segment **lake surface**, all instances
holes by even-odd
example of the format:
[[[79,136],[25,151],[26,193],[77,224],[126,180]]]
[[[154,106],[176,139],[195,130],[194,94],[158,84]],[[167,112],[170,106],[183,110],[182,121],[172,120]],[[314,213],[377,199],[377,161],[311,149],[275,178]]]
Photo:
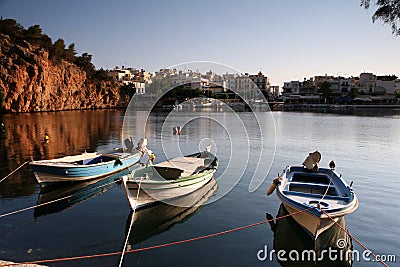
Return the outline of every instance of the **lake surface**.
[[[158,205],[138,215],[138,221],[133,226],[128,248],[132,249],[167,243],[209,234],[263,221],[267,212],[276,217],[281,205],[275,194],[267,197],[265,193],[274,178],[288,165],[301,164],[310,151],[319,150],[322,155],[321,166],[327,166],[330,160],[335,160],[337,169],[348,182],[354,181],[353,187],[360,201],[358,210],[345,218],[346,228],[375,253],[381,255],[395,255],[399,262],[400,232],[400,181],[397,170],[400,157],[400,115],[395,112],[388,114],[337,115],[333,114],[280,112],[255,114],[250,113],[208,112],[181,112],[169,117],[167,113],[154,113],[148,120],[139,112],[130,114],[123,128],[125,111],[102,110],[98,111],[78,111],[13,115],[3,115],[0,120],[5,122],[6,130],[0,136],[0,179],[29,159],[47,159],[89,151],[108,151],[121,145],[122,141],[129,133],[136,143],[140,137],[136,128],[146,122],[146,136],[149,140],[148,146],[156,155],[156,163],[168,157],[195,152],[210,143],[221,165],[215,175],[217,186],[210,186],[199,201],[209,203],[199,208],[187,209],[175,209],[165,205]],[[122,251],[132,215],[121,185],[114,183],[115,176],[80,187],[42,192],[28,166],[26,166],[0,184],[0,215],[35,205],[64,193],[77,194],[66,201],[0,218],[0,259],[20,262]],[[249,229],[188,243],[125,255],[123,266],[281,266],[300,266],[277,261],[276,257],[262,261],[257,256],[260,250],[282,247],[293,248],[304,248],[308,240],[297,228],[275,230],[276,236],[267,223]],[[118,266],[119,255],[93,259],[48,263],[49,266]],[[172,136],[172,126],[181,125],[183,117],[187,119],[181,136]],[[360,261],[354,261],[353,266],[381,266],[376,262],[366,262],[360,255]],[[42,143],[45,132],[51,137],[49,143]],[[353,250],[364,251],[353,240]],[[261,120],[259,127],[251,126],[255,119]],[[258,163],[257,157],[263,151],[263,161]],[[337,233],[332,233],[331,240],[336,241]],[[256,191],[250,190],[257,187],[259,181],[263,183]],[[346,263],[338,263],[332,266],[346,266]],[[239,120],[244,126],[236,126]],[[397,264],[388,262],[390,267]],[[314,266],[308,262],[305,266]],[[264,142],[259,143],[261,136]]]

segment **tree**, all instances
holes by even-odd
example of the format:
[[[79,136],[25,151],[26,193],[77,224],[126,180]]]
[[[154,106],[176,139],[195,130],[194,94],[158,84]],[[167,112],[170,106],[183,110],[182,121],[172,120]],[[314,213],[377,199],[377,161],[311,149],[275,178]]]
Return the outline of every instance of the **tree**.
[[[1,19],[0,22],[0,33],[7,35],[13,40],[18,40],[22,39],[23,35],[23,29],[24,29],[22,25],[16,22],[16,20],[12,19]]]
[[[121,90],[127,95],[131,98],[136,92],[136,88],[135,87],[132,83],[127,83],[129,84],[125,84],[120,87],[120,91]]]
[[[331,84],[327,81],[325,81],[318,84],[319,90],[318,88],[318,93],[323,93],[321,94],[325,97],[329,97],[331,95],[332,91],[330,87],[331,87]]]
[[[41,44],[40,44],[45,50],[50,51],[52,50],[52,46],[53,46],[52,40],[48,35],[44,34],[42,34],[41,39]]]
[[[51,56],[52,59],[57,63],[61,63],[61,61],[64,57],[65,44],[63,39],[60,38],[56,41],[55,41],[50,52]]]
[[[357,97],[359,95],[358,92],[357,88],[351,88],[351,92],[348,93],[348,96],[353,99]]]
[[[76,57],[75,62],[75,64],[84,70],[89,78],[92,78],[96,71],[94,65],[91,63],[92,57],[93,56],[87,53],[84,53],[80,56]]]
[[[95,82],[104,81],[108,81],[112,82],[114,80],[112,76],[110,76],[108,72],[102,68],[100,68],[100,69],[96,71],[93,77],[93,79]]]
[[[27,30],[24,30],[24,36],[27,41],[33,44],[40,45],[41,45],[42,31],[42,30],[39,25],[32,25],[34,26],[30,26]]]
[[[64,51],[64,56],[66,60],[70,62],[74,62],[75,60],[76,51],[75,49],[75,45],[76,44],[72,43],[67,47],[69,48]]]
[[[391,26],[392,32],[395,35],[400,35],[400,1],[396,0],[377,0],[375,5],[377,6],[377,9],[374,14],[372,18],[373,22],[377,20],[379,20],[386,24],[388,24]],[[361,0],[361,6],[362,6],[367,9],[370,8],[370,4],[371,0]]]

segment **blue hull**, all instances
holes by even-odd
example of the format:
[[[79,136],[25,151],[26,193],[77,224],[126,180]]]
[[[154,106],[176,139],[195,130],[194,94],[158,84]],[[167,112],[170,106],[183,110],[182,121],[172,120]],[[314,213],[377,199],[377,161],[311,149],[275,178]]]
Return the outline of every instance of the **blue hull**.
[[[60,158],[60,162],[41,161],[33,162],[30,164],[33,171],[38,182],[43,186],[50,183],[58,182],[79,181],[83,181],[102,177],[119,172],[132,166],[138,163],[141,155],[139,154],[119,154],[121,156],[109,154],[114,158],[108,157],[106,162],[101,162],[100,159],[105,155],[100,155],[97,157],[89,160],[94,161],[92,162],[85,162],[85,160],[82,161],[63,163]],[[98,163],[93,163],[97,158]]]

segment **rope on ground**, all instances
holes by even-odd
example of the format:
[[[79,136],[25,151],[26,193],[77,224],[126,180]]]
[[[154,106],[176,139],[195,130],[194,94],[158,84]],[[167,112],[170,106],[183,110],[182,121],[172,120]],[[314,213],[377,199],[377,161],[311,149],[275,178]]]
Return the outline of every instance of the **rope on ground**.
[[[133,212],[130,223],[129,229],[125,240],[124,245],[121,256],[119,266],[120,267],[122,266],[122,264],[126,249],[128,241],[131,231],[131,230],[135,215],[137,206],[137,201],[139,197],[140,188],[141,188],[142,177],[141,176],[140,181],[138,187],[135,204],[133,211]],[[125,189],[128,190],[128,188]],[[126,186],[127,188],[127,185]]]
[[[267,223],[275,221],[282,219],[301,213],[305,212],[314,208],[315,207],[311,207],[306,209],[295,212],[271,219],[262,221],[248,225],[235,228],[219,232],[201,236],[173,242],[146,247],[128,250],[124,254],[133,253],[166,247],[187,243],[200,240],[218,236],[250,228]],[[84,259],[89,259],[101,257],[113,256],[123,254],[120,250],[119,252],[115,252],[99,254],[79,256],[63,258],[48,259],[40,260],[29,262],[24,262],[16,264],[0,265],[0,267],[10,266],[14,266],[20,264],[36,264],[56,262],[68,261]]]
[[[21,168],[26,164],[30,162],[28,161],[25,162],[9,174],[0,180],[0,184],[2,182],[10,176]]]
[[[349,236],[357,243],[363,248],[374,256],[375,259],[383,265],[387,267],[389,266],[383,261],[375,254],[362,243],[356,238],[346,229],[342,226],[330,216],[327,212],[322,209],[319,209],[326,215],[340,228]]]
[[[28,207],[18,210],[2,214],[0,214],[0,218],[8,216],[32,209],[43,206],[60,201],[75,196],[73,195],[78,195],[92,191],[100,188],[105,187],[114,183],[118,182],[118,180],[111,182],[104,185],[99,186],[86,191],[80,192],[76,194],[73,194],[63,197],[50,201],[32,206]]]

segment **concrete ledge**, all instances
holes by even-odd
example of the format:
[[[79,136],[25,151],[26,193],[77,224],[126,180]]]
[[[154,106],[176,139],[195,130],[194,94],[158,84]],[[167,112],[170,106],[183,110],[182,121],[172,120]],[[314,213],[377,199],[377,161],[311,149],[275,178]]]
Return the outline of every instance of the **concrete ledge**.
[[[0,260],[0,265],[1,267],[6,266],[15,267],[13,266],[18,267],[46,267],[48,266],[33,264],[20,264],[8,261],[6,261]]]

